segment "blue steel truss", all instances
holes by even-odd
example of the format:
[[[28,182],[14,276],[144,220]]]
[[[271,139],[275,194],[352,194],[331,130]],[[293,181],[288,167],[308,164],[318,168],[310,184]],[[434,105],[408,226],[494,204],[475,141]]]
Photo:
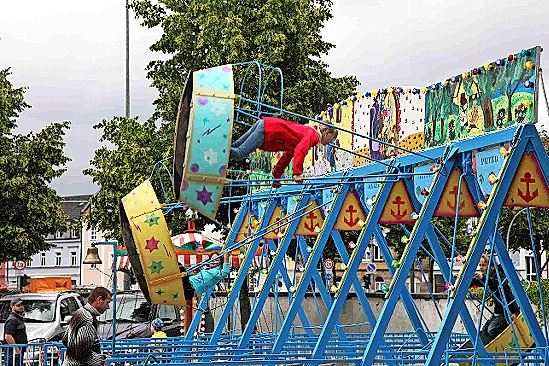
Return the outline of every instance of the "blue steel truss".
[[[264,364],[286,363],[319,364],[328,362],[370,365],[376,362],[384,364],[410,363],[436,365],[446,362],[464,362],[474,355],[476,362],[495,365],[494,353],[488,353],[480,341],[474,342],[474,348],[465,353],[454,349],[466,339],[478,339],[478,330],[464,302],[472,278],[486,242],[492,243],[536,345],[530,352],[520,352],[521,358],[535,364],[546,358],[547,339],[540,326],[496,226],[499,213],[523,152],[534,152],[545,178],[549,182],[549,161],[534,125],[521,125],[427,150],[420,156],[411,154],[333,174],[304,185],[287,185],[277,190],[256,192],[242,198],[242,207],[235,220],[225,245],[226,250],[246,246],[246,254],[228,294],[213,333],[197,339],[194,334],[211,292],[203,297],[185,339],[194,347],[215,347],[199,358],[207,363],[219,359],[217,351],[236,364],[246,364],[246,358],[252,354]],[[472,170],[472,154],[479,147],[502,145],[511,142],[510,152],[506,157],[502,171],[483,212],[460,275],[455,279],[431,221],[452,169],[459,167],[463,172],[459,183],[468,185],[476,203],[484,200],[477,179]],[[398,179],[403,179],[409,192],[413,192],[412,181],[414,167],[434,160],[438,162],[438,168],[423,206],[411,193],[414,207],[419,214],[397,269],[390,265],[394,259],[378,222],[390,192]],[[433,257],[438,264],[445,281],[454,285],[445,313],[438,329],[428,330],[405,284],[424,238],[428,239]],[[227,321],[239,297],[240,289],[252,265],[253,258],[265,234],[278,228],[267,224],[277,205],[285,206],[288,199],[297,195],[298,199],[293,212],[287,212],[285,234],[277,241],[268,240],[268,245],[274,252],[262,285],[255,296],[249,321],[236,337],[223,335]],[[356,273],[372,237],[376,239],[392,278],[381,313],[376,318]],[[356,245],[349,258],[339,232],[333,228],[347,192],[357,190],[367,217]],[[275,333],[258,335],[255,330],[268,298],[276,291],[279,275],[292,292],[288,293],[289,307]],[[346,269],[335,294],[325,287],[318,266],[324,248],[330,236],[334,242]],[[308,203],[312,199],[329,206],[312,250],[307,247],[303,238],[295,235],[300,219],[311,210]],[[339,318],[352,286],[371,331],[365,333],[345,332]],[[315,288],[327,315],[319,331],[315,332],[302,305],[306,292]],[[241,242],[234,241],[248,211],[260,202],[266,203],[266,207],[252,236]],[[414,331],[400,338],[387,330],[398,300],[403,304]],[[285,256],[293,238],[306,264],[298,282],[294,283],[285,266]],[[377,179],[386,174],[370,210],[364,202],[363,182],[376,175]],[[451,333],[459,314],[464,324],[466,335]],[[322,202],[321,189],[335,189],[332,202]],[[296,333],[294,323],[298,316],[304,329]],[[522,351],[509,349],[508,357]]]

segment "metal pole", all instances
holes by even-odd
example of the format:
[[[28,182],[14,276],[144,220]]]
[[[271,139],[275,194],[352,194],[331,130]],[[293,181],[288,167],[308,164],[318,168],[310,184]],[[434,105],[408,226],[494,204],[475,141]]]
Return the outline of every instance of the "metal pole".
[[[511,229],[515,219],[516,219],[518,215],[530,207],[526,207],[524,208],[523,208],[515,214],[510,223],[508,227],[506,238],[506,248],[508,252],[509,250],[509,238]]]
[[[117,301],[116,303],[117,285],[117,251],[116,242],[112,242],[113,248],[113,293],[112,297],[113,303],[113,317],[112,324],[113,328],[112,335],[112,354],[114,357],[115,353],[116,327],[116,309]]]
[[[130,50],[129,45],[129,9],[128,0],[126,0],[126,99],[125,114],[126,118],[130,118],[130,73],[129,69],[130,65],[129,58],[129,54]]]

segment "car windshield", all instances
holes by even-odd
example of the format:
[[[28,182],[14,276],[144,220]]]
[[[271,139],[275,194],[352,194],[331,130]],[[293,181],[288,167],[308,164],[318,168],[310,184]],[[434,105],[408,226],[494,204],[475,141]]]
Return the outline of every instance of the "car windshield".
[[[148,321],[151,305],[147,303],[142,296],[134,296],[130,295],[128,296],[121,296],[117,297],[116,311],[117,315],[117,321],[122,321],[139,323]],[[112,304],[109,309],[97,318],[101,321],[112,322]]]
[[[54,321],[55,317],[55,302],[50,300],[43,300],[34,299],[30,300],[24,300],[25,310],[23,317],[26,322],[30,322],[45,323]],[[4,301],[0,301],[0,320],[4,322],[7,318],[11,312],[11,309],[9,299]]]

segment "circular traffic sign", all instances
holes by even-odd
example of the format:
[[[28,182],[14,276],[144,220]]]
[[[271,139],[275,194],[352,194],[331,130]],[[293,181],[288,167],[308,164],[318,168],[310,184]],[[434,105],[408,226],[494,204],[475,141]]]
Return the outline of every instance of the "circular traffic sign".
[[[332,275],[331,273],[327,273],[325,277],[327,281],[333,280],[332,279]]]
[[[369,263],[366,268],[367,272],[370,273],[374,273],[377,269],[376,265],[373,263]]]
[[[26,267],[27,266],[26,261],[18,260],[20,261],[15,261],[13,264],[15,269],[18,270],[24,270]]]
[[[330,259],[326,259],[324,262],[324,267],[329,270],[333,268],[334,267],[334,263],[333,260]]]

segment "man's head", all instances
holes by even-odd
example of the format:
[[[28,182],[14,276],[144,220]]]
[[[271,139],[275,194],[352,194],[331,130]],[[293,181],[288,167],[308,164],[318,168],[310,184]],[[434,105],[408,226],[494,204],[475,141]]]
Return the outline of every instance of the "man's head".
[[[104,313],[109,307],[112,298],[111,294],[109,290],[103,287],[99,286],[91,291],[88,297],[88,303],[94,307],[100,314]]]
[[[15,298],[11,300],[10,305],[12,312],[13,312],[20,315],[25,312],[24,303],[20,298]]]

